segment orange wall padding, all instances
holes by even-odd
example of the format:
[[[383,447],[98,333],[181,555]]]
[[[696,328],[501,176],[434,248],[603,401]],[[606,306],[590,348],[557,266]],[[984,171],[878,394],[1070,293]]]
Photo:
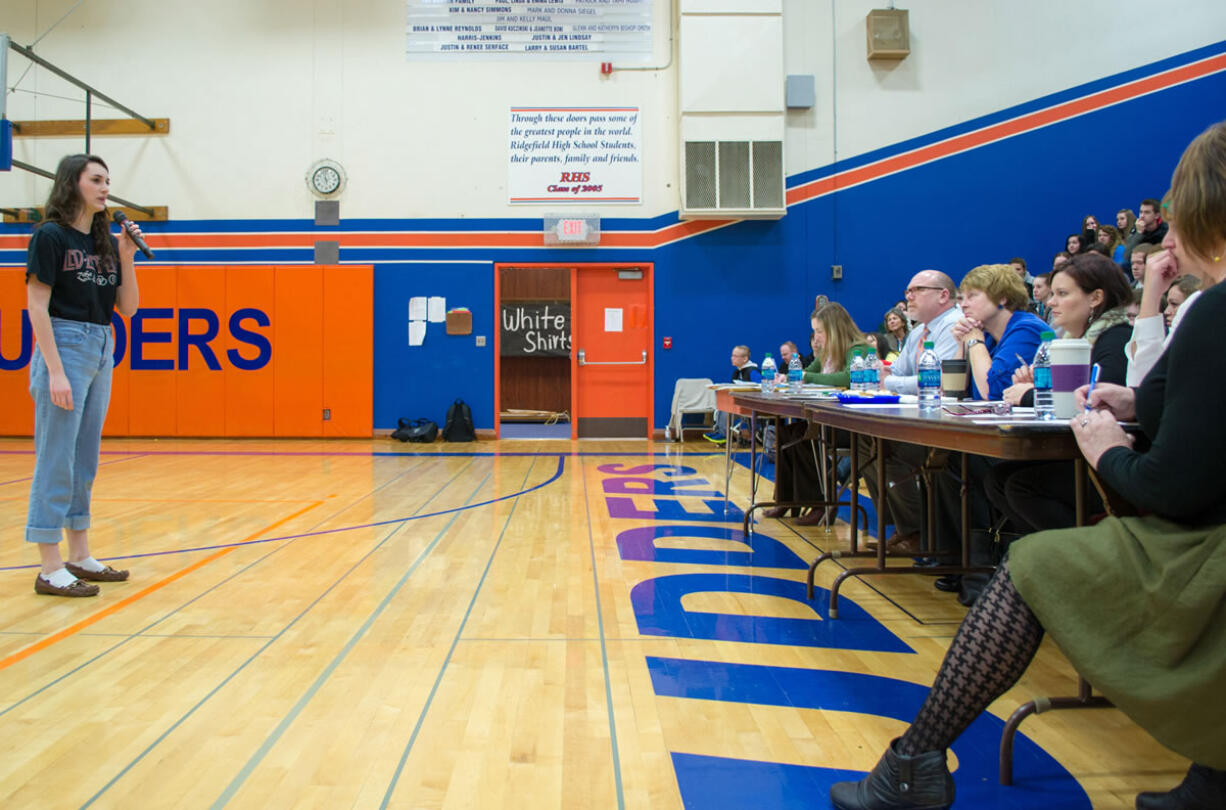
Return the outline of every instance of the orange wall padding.
[[[133,319],[121,319],[116,341],[121,359],[114,369],[111,401],[104,436],[367,437],[372,434],[373,364],[372,266],[313,266],[139,267],[140,310]],[[33,404],[28,392],[29,357],[33,339],[25,322],[26,294],[23,268],[0,269],[0,436],[33,434]]]

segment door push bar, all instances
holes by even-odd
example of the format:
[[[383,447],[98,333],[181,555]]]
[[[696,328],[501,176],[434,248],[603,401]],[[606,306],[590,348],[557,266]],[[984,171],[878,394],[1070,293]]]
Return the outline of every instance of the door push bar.
[[[578,365],[582,366],[587,365],[646,365],[647,361],[647,353],[644,349],[641,361],[586,361],[585,349],[578,349]]]

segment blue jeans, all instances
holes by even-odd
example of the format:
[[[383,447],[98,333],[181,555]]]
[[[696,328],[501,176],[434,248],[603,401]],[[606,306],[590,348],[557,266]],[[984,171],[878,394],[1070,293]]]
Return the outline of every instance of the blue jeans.
[[[113,363],[113,335],[111,326],[52,318],[52,327],[58,352],[72,391],[73,410],[65,410],[51,403],[48,368],[40,350],[36,345],[30,365],[30,391],[35,403],[35,469],[30,493],[26,541],[41,543],[58,543],[62,538],[62,529],[82,530],[90,528],[90,503],[92,487],[98,469],[101,434],[109,403]]]

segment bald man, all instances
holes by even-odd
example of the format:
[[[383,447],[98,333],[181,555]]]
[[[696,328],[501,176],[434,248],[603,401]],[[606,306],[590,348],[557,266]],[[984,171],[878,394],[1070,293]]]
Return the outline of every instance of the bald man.
[[[938,359],[955,358],[958,346],[951,329],[963,316],[956,302],[957,287],[946,273],[931,269],[920,271],[910,280],[905,294],[909,314],[916,323],[883,381],[883,387],[894,393],[913,394],[918,393],[918,362],[924,340],[932,340]],[[916,473],[926,459],[927,448],[904,443],[884,442],[887,488],[885,503],[888,523],[895,525],[895,533],[888,541],[892,550],[918,552],[922,516],[921,495]],[[861,466],[860,471],[876,507],[883,508],[877,490],[875,461]],[[861,437],[859,451],[860,459],[871,458],[874,452],[871,440]]]

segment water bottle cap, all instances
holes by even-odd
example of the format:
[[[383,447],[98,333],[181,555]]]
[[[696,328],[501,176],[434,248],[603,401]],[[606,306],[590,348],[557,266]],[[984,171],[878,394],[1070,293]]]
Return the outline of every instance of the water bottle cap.
[[[935,343],[931,340],[927,340],[923,342],[923,349],[930,349],[934,348]]]
[[[1046,330],[1041,333],[1041,340],[1046,341],[1050,341],[1055,339],[1055,332],[1050,330]]]
[[[766,358],[770,358],[772,356],[770,352],[766,352],[765,355]]]

